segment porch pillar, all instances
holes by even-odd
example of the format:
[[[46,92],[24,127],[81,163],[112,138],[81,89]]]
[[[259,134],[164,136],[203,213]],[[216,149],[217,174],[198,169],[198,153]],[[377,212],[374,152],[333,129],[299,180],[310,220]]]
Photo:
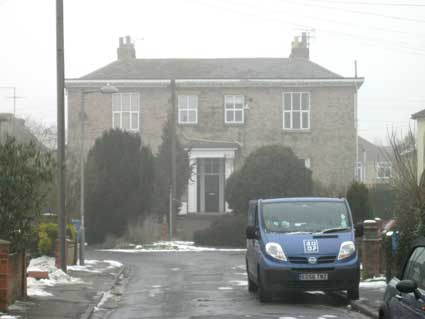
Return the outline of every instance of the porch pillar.
[[[227,181],[227,180],[233,172],[234,170],[234,158],[232,157],[225,157],[225,181]],[[231,210],[229,207],[227,202],[225,202],[225,211],[227,212],[231,212]],[[226,190],[223,192],[226,193]]]
[[[192,173],[188,183],[188,213],[193,213],[197,212],[197,159],[195,158],[190,158],[190,164],[192,168]]]

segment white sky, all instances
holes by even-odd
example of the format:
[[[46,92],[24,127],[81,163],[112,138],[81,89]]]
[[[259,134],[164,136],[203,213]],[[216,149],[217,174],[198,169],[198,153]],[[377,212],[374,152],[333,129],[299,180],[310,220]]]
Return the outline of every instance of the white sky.
[[[388,129],[406,130],[413,122],[409,120],[411,114],[425,108],[425,2],[420,0],[177,0],[65,0],[65,44],[66,78],[80,77],[115,60],[119,36],[129,35],[136,40],[136,53],[138,58],[193,57],[285,57],[289,55],[292,38],[303,30],[314,29],[310,52],[311,60],[343,76],[352,77],[354,73],[354,60],[358,60],[359,76],[364,76],[366,80],[359,93],[359,134],[374,142],[385,143]],[[54,124],[56,120],[55,0],[0,0],[0,86],[16,86],[18,96],[24,97],[17,100],[17,116],[31,118],[49,125]],[[13,112],[11,90],[0,89],[0,112]]]

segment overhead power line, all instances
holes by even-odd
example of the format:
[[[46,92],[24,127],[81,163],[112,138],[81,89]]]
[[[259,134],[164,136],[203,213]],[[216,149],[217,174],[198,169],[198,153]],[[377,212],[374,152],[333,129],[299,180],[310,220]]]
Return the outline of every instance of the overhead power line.
[[[319,27],[317,30],[326,33],[344,37],[357,39],[360,41],[369,45],[380,46],[391,49],[393,51],[397,51],[416,55],[425,56],[425,49],[412,47],[408,43],[384,39],[379,37],[370,37],[352,33],[337,31],[333,29],[327,29]],[[273,17],[265,17],[253,12],[241,11],[239,5],[237,8],[216,3],[212,4],[201,0],[198,0],[194,3],[213,8],[232,12],[242,16],[249,16],[268,21],[273,21],[294,26],[298,28],[309,29],[314,29],[314,27],[310,25],[304,25],[297,22],[294,22],[286,18],[284,19]],[[226,4],[233,3],[230,1],[226,1]],[[273,15],[276,10],[270,13]]]
[[[334,7],[323,5],[318,5],[316,0],[313,2],[303,2],[291,0],[285,0],[285,1],[301,6],[315,7],[324,9],[331,10],[346,12],[350,13],[373,16],[382,18],[391,19],[402,21],[421,23],[425,23],[425,20],[421,19],[412,18],[387,15],[376,13],[358,10],[349,9],[338,7]]]
[[[413,3],[399,3],[379,2],[372,2],[360,1],[351,2],[353,1],[333,0],[318,0],[321,2],[331,3],[338,4],[360,5],[373,6],[380,6],[401,7],[425,7],[425,4]]]

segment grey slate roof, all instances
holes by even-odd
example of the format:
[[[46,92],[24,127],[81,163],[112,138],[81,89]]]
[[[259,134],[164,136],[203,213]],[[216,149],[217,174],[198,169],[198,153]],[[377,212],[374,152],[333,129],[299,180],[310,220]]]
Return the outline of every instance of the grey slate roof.
[[[324,68],[306,59],[294,58],[225,58],[221,59],[136,59],[118,60],[87,75],[80,78],[80,80],[116,80],[120,79],[129,80],[147,80],[168,79],[172,78],[179,79],[342,79],[343,77]]]
[[[359,150],[359,161],[363,161],[363,152],[366,152],[366,159],[369,163],[370,162],[388,161],[388,157],[391,157],[392,153],[392,148],[388,146],[378,146],[359,136],[358,138]]]
[[[424,118],[425,116],[425,109],[420,111],[416,113],[415,113],[412,115],[411,116],[412,119]]]

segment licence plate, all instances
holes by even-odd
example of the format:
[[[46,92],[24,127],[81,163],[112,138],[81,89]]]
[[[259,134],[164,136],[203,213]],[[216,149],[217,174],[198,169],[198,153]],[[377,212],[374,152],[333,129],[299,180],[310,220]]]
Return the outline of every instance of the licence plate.
[[[304,281],[321,281],[328,280],[328,274],[326,273],[304,273],[299,275],[299,280]]]

